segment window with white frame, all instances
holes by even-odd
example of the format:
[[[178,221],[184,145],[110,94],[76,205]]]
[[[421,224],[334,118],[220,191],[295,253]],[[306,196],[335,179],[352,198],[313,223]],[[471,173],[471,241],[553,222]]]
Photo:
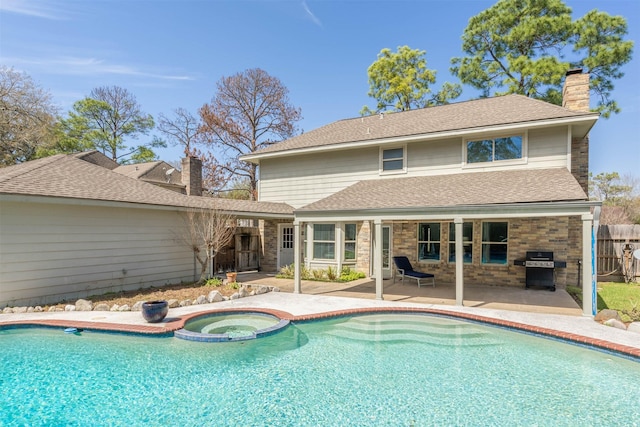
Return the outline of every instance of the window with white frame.
[[[335,260],[335,224],[313,224],[313,259],[318,259]]]
[[[463,225],[463,263],[472,263],[473,243],[473,222],[465,222]],[[449,223],[449,263],[455,263],[456,259],[456,255],[455,244],[456,240],[455,223]]]
[[[425,260],[430,261],[436,261],[440,260],[440,247],[441,223],[418,223],[418,260],[421,261]]]
[[[352,261],[356,259],[356,231],[357,229],[356,224],[344,224],[344,261]]]
[[[503,265],[507,264],[508,244],[508,222],[482,222],[482,264],[499,264]]]
[[[487,163],[508,160],[513,160],[522,159],[523,155],[523,137],[520,135],[514,135],[512,136],[470,140],[466,141],[466,162],[470,164],[477,163]]]
[[[381,171],[385,173],[400,172],[404,172],[406,167],[405,154],[405,147],[398,147],[385,149],[381,149]]]

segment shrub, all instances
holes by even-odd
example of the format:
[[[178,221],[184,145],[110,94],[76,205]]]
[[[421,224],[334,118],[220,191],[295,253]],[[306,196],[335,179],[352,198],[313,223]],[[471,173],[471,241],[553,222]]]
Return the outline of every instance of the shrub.
[[[213,287],[217,287],[221,286],[223,282],[222,279],[221,279],[217,277],[216,277],[208,279],[205,283],[205,286]]]
[[[342,268],[342,269],[339,280],[343,282],[347,282],[367,277],[364,273],[351,270],[348,266],[346,266]]]
[[[319,269],[315,269],[310,271],[314,280],[321,280],[325,279],[326,274],[325,270]]]
[[[329,281],[335,281],[338,279],[337,268],[330,266],[328,266],[326,272],[326,276]]]

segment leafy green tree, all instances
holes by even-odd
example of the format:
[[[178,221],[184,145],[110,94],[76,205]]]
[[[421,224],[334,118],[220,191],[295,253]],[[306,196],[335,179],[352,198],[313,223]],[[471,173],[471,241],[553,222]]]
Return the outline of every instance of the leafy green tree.
[[[594,10],[573,22],[571,14],[572,10],[560,0],[500,0],[496,4],[471,18],[463,34],[463,50],[468,56],[452,58],[451,72],[459,77],[462,82],[482,91],[483,96],[517,93],[561,105],[562,79],[570,68],[581,66],[590,74],[590,89],[599,98],[596,109],[605,117],[609,117],[611,113],[617,113],[621,110],[611,96],[614,86],[613,81],[624,76],[620,68],[632,59],[633,41],[624,40],[627,30],[626,18]],[[572,58],[571,62],[564,60],[568,50]]]
[[[616,205],[620,204],[622,200],[631,196],[632,186],[620,183],[620,175],[616,172],[609,173],[600,173],[594,177],[591,173],[589,185],[592,198],[601,201],[606,205]]]
[[[451,100],[461,95],[461,85],[445,82],[438,93],[432,93],[430,86],[436,83],[436,71],[427,68],[426,51],[416,49],[412,49],[407,46],[400,46],[396,53],[387,48],[381,50],[376,61],[367,69],[370,88],[368,95],[377,100],[376,112],[380,112],[390,108],[396,111],[403,111],[437,105],[447,104]],[[360,113],[365,116],[374,113],[368,106],[364,106]]]
[[[166,147],[166,143],[161,139],[153,138],[151,142],[138,146],[130,147],[125,143],[126,138],[135,139],[141,134],[146,135],[154,126],[153,117],[142,112],[134,96],[125,89],[116,86],[93,88],[90,96],[75,103],[67,119],[61,120],[58,129],[61,134],[61,143],[58,148],[64,152],[88,149],[97,149],[108,155],[115,161],[121,160],[128,156],[132,156],[127,162],[153,161],[156,157],[151,148]]]
[[[36,84],[29,75],[16,71],[12,68],[0,65],[0,167],[11,165],[36,158],[38,150],[45,144],[52,140],[54,136],[54,127],[58,108],[51,102],[51,95]]]

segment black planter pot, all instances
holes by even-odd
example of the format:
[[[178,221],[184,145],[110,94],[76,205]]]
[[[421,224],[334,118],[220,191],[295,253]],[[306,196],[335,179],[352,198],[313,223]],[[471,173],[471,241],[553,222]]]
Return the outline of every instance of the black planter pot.
[[[168,302],[164,300],[160,300],[158,301],[154,301],[144,302],[141,309],[143,317],[147,322],[152,323],[156,323],[161,321],[165,318],[168,313]]]

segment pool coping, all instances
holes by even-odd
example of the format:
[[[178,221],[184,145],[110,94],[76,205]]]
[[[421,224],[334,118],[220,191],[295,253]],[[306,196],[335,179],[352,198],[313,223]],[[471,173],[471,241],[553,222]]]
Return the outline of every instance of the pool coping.
[[[474,314],[441,309],[414,307],[376,307],[344,309],[310,314],[294,315],[281,309],[257,308],[229,308],[205,310],[187,314],[158,323],[153,326],[147,325],[86,321],[66,319],[37,319],[8,321],[0,323],[0,330],[5,329],[34,326],[67,328],[74,327],[79,329],[104,332],[113,332],[159,336],[173,335],[175,331],[182,329],[187,321],[204,315],[220,313],[261,313],[268,314],[293,323],[346,316],[379,313],[412,313],[436,315],[482,323],[569,342],[598,350],[614,353],[640,362],[640,349],[625,345],[582,335],[513,321]]]

